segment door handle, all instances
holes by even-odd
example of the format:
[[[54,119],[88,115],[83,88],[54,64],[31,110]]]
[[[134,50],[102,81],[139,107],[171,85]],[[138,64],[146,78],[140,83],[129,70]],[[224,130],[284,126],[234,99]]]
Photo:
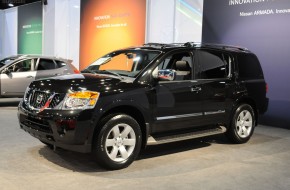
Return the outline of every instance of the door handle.
[[[33,78],[33,76],[28,76],[25,78]]]
[[[191,92],[197,92],[197,94],[200,90],[201,92],[201,87],[191,87]]]
[[[60,76],[62,74],[55,74],[55,76]]]

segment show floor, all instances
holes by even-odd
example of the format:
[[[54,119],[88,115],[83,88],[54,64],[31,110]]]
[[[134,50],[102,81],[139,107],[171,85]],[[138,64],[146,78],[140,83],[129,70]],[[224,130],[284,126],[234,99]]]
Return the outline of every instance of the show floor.
[[[0,100],[0,190],[44,190],[48,189],[59,190],[67,189],[71,190],[118,189],[126,190],[137,189],[152,189],[165,190],[176,189],[181,190],[186,189],[190,190],[195,189],[226,189],[269,190],[290,189],[290,130],[259,125],[256,129],[252,138],[248,143],[240,145],[230,144],[223,135],[156,146],[148,147],[132,165],[125,169],[116,171],[105,171],[95,164],[88,154],[82,154],[58,149],[54,152],[36,139],[20,129],[17,120],[17,109],[18,99]]]

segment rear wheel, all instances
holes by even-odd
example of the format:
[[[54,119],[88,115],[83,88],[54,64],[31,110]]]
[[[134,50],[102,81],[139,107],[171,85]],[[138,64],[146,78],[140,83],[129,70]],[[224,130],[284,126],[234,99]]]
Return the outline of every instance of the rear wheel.
[[[253,109],[250,105],[246,104],[241,104],[243,105],[238,106],[234,113],[231,124],[232,125],[228,128],[227,135],[230,140],[235,143],[244,143],[248,141],[252,135],[254,130],[255,124],[255,117]]]
[[[129,115],[121,114],[116,114],[105,118],[105,121],[100,123],[104,123],[98,135],[95,135],[93,152],[96,159],[101,166],[110,169],[121,169],[126,167],[130,165],[135,159],[138,155],[140,151],[141,145],[141,132],[140,127],[136,120]]]

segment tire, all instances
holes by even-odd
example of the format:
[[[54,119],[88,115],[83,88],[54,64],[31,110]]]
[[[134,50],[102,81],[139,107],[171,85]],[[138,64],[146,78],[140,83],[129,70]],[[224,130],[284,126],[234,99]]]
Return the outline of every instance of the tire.
[[[128,115],[124,114],[115,114],[105,118],[100,122],[105,125],[100,125],[101,129],[99,133],[95,135],[94,139],[93,152],[95,158],[100,166],[105,168],[114,170],[121,169],[128,167],[136,158],[140,152],[141,144],[141,131],[140,127],[138,123],[135,119]]]
[[[255,123],[255,117],[253,109],[250,105],[246,104],[241,104],[235,109],[230,127],[228,129],[226,134],[229,139],[234,143],[240,144],[242,143],[246,143],[251,137],[254,131]]]

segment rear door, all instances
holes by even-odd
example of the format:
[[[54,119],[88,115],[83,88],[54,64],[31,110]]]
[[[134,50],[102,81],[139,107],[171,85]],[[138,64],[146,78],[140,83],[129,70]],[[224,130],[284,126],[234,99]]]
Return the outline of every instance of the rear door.
[[[12,64],[8,67],[7,68],[9,72],[5,73],[2,70],[1,77],[1,95],[6,96],[23,96],[24,93],[28,85],[34,80],[36,75],[36,71],[34,71],[34,64],[36,59],[25,59]]]
[[[60,69],[58,69],[58,67],[56,63],[53,59],[41,58],[40,58],[37,63],[36,66],[36,72],[37,70],[36,79],[38,79],[52,77],[57,76],[62,74],[62,70]]]
[[[233,59],[231,55],[227,53],[221,51],[208,49],[202,49],[198,50],[196,55],[198,66],[197,77],[198,85],[200,88],[200,96],[202,104],[203,112],[205,120],[204,119],[206,125],[213,124],[224,123],[226,114],[229,110],[226,109],[232,106],[232,98],[231,98],[234,94],[234,82],[231,78],[232,66]]]

